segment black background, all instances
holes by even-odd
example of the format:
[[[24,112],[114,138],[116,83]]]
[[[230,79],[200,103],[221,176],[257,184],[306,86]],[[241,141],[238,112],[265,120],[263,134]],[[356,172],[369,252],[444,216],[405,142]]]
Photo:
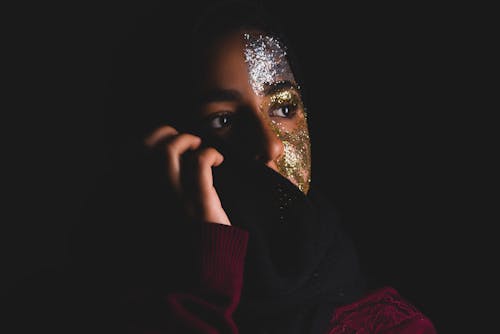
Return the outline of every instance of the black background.
[[[456,317],[463,309],[462,301],[475,291],[465,285],[463,276],[478,265],[466,249],[472,242],[462,240],[477,215],[471,201],[475,158],[470,138],[476,130],[468,112],[470,103],[463,85],[471,69],[466,66],[470,48],[466,42],[470,16],[461,14],[459,21],[453,8],[426,4],[351,4],[275,1],[266,4],[286,25],[301,65],[312,131],[313,151],[313,176],[321,179],[325,190],[340,211],[343,223],[350,230],[359,249],[362,264],[374,288],[391,284],[432,319],[440,332],[445,333],[466,325]],[[205,2],[163,3],[159,1],[108,2],[27,5],[15,11],[16,17],[8,27],[10,76],[6,93],[12,103],[8,109],[12,120],[5,123],[6,141],[3,188],[9,198],[5,205],[8,221],[3,224],[2,292],[9,291],[42,272],[55,270],[69,261],[67,234],[79,217],[83,201],[96,184],[98,175],[106,170],[116,144],[126,140],[126,131],[135,125],[143,126],[139,120],[144,110],[153,109],[158,113],[182,106],[182,101],[176,101],[176,82],[181,72],[175,62],[182,53],[182,32],[191,15],[200,12]],[[172,57],[147,56],[150,50],[170,50]],[[161,85],[146,81],[151,74]],[[156,65],[163,70],[153,74]]]

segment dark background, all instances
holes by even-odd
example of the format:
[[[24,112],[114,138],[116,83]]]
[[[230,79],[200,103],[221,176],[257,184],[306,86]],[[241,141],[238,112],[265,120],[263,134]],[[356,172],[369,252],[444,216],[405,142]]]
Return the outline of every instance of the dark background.
[[[363,267],[373,288],[391,284],[433,320],[440,334],[466,327],[465,320],[459,320],[465,298],[476,291],[467,285],[464,275],[479,265],[466,248],[472,244],[468,230],[477,216],[477,209],[471,201],[475,155],[470,138],[476,130],[469,113],[470,100],[463,85],[471,70],[467,65],[469,45],[465,44],[470,20],[466,15],[456,21],[455,8],[410,4],[371,5],[274,1],[266,4],[285,24],[301,65],[312,131],[313,151],[313,176],[321,179],[326,193],[330,196],[358,247]],[[143,113],[151,111],[154,117],[182,106],[182,101],[176,101],[176,83],[182,72],[177,63],[183,52],[183,30],[206,3],[190,1],[174,5],[158,1],[122,2],[103,1],[98,3],[32,5],[17,9],[8,30],[11,76],[6,94],[11,100],[5,154],[3,188],[9,199],[4,203],[8,220],[3,223],[1,291],[6,293],[33,281],[41,273],[55,271],[70,260],[68,250],[68,233],[81,214],[83,203],[116,152],[117,144],[127,141],[127,132],[135,127],[147,127],[149,123],[142,121]]]

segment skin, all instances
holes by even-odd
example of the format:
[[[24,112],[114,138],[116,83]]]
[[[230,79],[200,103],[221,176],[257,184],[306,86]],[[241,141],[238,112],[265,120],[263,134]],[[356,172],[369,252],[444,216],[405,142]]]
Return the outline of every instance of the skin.
[[[279,161],[284,157],[285,149],[282,133],[292,133],[299,130],[305,123],[305,114],[300,95],[295,82],[282,82],[278,85],[269,85],[265,92],[257,92],[251,87],[247,63],[244,56],[245,45],[242,37],[243,31],[236,31],[219,40],[207,55],[206,71],[203,73],[199,93],[202,101],[196,115],[207,135],[229,143],[279,173],[284,174],[279,167]],[[188,133],[180,133],[171,125],[163,125],[152,132],[145,140],[145,145],[151,149],[160,147],[166,154],[166,170],[168,181],[185,205],[186,211],[191,218],[211,223],[231,225],[222,205],[216,190],[213,185],[212,169],[223,163],[224,156],[213,147],[202,147],[202,139],[198,136]],[[278,96],[293,96],[294,107],[287,103],[276,103]],[[188,187],[181,182],[180,174],[188,173],[194,182]],[[291,177],[283,175],[295,183]],[[187,158],[186,152],[191,152]]]

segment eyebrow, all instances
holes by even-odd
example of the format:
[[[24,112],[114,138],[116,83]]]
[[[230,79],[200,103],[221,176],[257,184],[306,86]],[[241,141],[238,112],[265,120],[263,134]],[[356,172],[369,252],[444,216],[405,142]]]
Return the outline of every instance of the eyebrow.
[[[230,89],[217,89],[208,92],[202,96],[199,100],[199,104],[205,104],[213,102],[232,102],[237,101],[242,99],[241,93],[236,90]],[[284,90],[293,89],[299,91],[298,85],[288,80],[278,81],[270,84],[266,84],[263,94],[267,96]]]
[[[271,84],[267,84],[264,90],[264,94],[266,95],[270,95],[284,90],[293,89],[299,92],[299,86],[296,84],[288,80],[283,80],[285,81],[281,81],[275,82]]]

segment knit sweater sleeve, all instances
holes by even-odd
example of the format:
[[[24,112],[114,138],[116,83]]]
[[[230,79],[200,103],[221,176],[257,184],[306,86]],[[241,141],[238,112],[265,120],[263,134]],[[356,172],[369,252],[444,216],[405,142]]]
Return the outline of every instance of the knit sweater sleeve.
[[[327,333],[329,334],[365,333],[404,334],[437,334],[436,330],[432,322],[413,305],[402,297],[393,287],[385,287],[369,294],[360,300],[353,303],[336,309],[331,320],[331,328]]]
[[[168,333],[238,333],[237,327],[231,316],[239,303],[243,281],[244,259],[246,254],[248,239],[248,232],[237,227],[211,223],[202,223],[201,227],[199,274],[198,286],[194,287],[192,291],[171,293],[165,297],[169,310]]]

